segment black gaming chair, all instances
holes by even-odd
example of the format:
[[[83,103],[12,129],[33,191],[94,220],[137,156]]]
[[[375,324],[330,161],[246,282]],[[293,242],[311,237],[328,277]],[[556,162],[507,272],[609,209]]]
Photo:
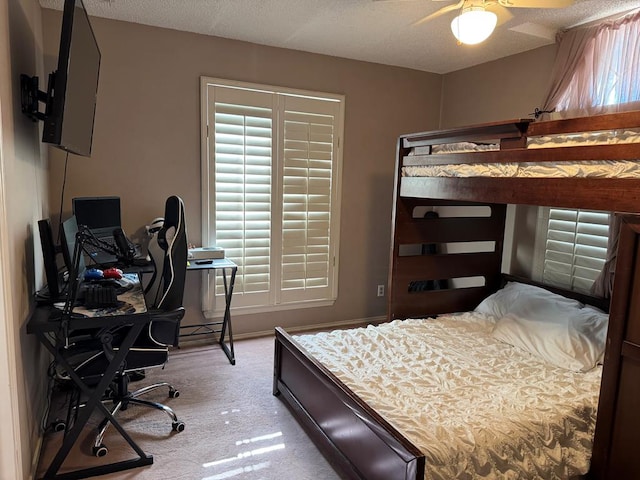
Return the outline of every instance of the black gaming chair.
[[[175,398],[180,394],[174,387],[165,382],[157,383],[131,392],[128,388],[131,373],[151,368],[164,366],[168,359],[168,346],[178,346],[180,322],[184,315],[182,304],[187,262],[187,239],[183,202],[178,196],[171,196],[166,201],[165,208],[164,225],[157,235],[157,241],[161,254],[152,257],[157,272],[151,282],[156,288],[147,293],[146,297],[150,321],[136,340],[127,355],[121,370],[117,373],[110,391],[111,396],[109,400],[113,402],[112,414],[125,409],[131,404],[138,404],[162,410],[168,414],[172,421],[172,430],[180,432],[184,429],[184,423],[179,421],[174,411],[165,405],[138,398],[143,394],[160,387],[169,387],[169,397]],[[69,361],[78,375],[88,384],[97,383],[109,362],[109,358],[119,347],[126,334],[125,327],[108,333],[112,339],[106,346],[103,340],[99,349],[87,348],[92,342],[77,342],[66,357],[76,357]],[[100,457],[107,454],[108,450],[103,443],[103,438],[110,422],[106,418],[99,426],[93,449],[93,454]],[[104,338],[104,332],[100,332],[100,338]]]
[[[162,226],[150,242],[149,253],[155,266],[154,273],[145,291],[146,302],[148,306],[165,310],[172,310],[182,306],[187,260],[187,249],[186,226],[184,222],[184,206],[182,201],[179,197],[173,196],[167,199],[165,207],[165,214]],[[172,251],[173,255],[166,255],[167,251]]]

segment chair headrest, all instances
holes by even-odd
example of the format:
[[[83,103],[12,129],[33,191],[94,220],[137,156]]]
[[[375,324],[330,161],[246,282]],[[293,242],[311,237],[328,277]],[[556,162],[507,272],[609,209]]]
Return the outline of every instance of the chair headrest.
[[[158,244],[163,250],[167,251],[170,247],[172,238],[179,229],[183,228],[184,216],[184,205],[181,198],[176,196],[171,196],[167,198],[165,205],[165,214],[163,224],[158,232],[157,239]]]

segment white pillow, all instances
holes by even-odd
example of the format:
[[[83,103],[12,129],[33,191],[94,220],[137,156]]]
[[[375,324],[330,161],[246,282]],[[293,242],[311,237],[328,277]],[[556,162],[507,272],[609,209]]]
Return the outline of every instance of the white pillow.
[[[608,328],[609,315],[595,307],[587,305],[580,311],[580,315],[573,319],[581,327],[579,327],[594,350],[589,356],[597,358],[593,366],[604,363],[604,358]],[[575,324],[573,328],[579,328]]]
[[[588,371],[602,362],[605,348],[608,322],[608,315],[592,307],[587,306],[581,309],[565,312],[559,317],[550,317],[546,319],[521,317],[515,312],[509,313],[498,321],[492,335],[499,340],[524,350],[556,366],[575,371]]]
[[[522,315],[534,315],[544,318],[556,314],[563,309],[579,309],[584,305],[576,300],[567,298],[536,286],[514,282],[508,282],[505,287],[483,300],[475,309],[476,312],[492,315],[498,319],[513,311],[517,311]]]
[[[608,315],[594,307],[586,306],[575,300],[558,295],[536,286],[510,282],[502,289],[481,302],[476,311],[494,316],[498,319],[492,335],[499,340],[524,350],[554,365],[576,371],[586,371],[592,369],[598,362],[602,362],[605,347]]]

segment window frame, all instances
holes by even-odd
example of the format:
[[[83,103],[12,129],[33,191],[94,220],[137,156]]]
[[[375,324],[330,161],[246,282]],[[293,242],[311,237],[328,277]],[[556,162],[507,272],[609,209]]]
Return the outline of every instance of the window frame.
[[[336,138],[333,148],[329,247],[330,258],[329,287],[327,295],[320,299],[303,299],[282,303],[282,288],[279,275],[274,277],[269,292],[277,291],[269,294],[268,304],[254,305],[247,305],[237,298],[242,298],[242,294],[234,293],[233,311],[237,314],[247,314],[316,307],[331,306],[336,302],[338,290],[341,195],[342,177],[345,95],[312,91],[203,76],[200,79],[201,127],[201,137],[202,245],[211,245],[215,243],[215,156],[209,153],[215,151],[215,135],[209,135],[210,128],[209,123],[210,109],[209,88],[214,86],[243,89],[270,94],[311,99],[317,99],[335,102],[338,107],[334,125]],[[218,275],[205,271],[202,275],[202,310],[206,318],[220,318],[224,313],[224,296],[216,286]],[[283,158],[278,158],[284,151],[284,133],[279,131],[283,120],[273,127],[272,168],[272,186],[275,191],[272,195],[272,202],[282,202],[281,193],[283,172],[282,166]],[[282,228],[278,227],[276,232],[272,231],[272,249],[282,247]],[[281,215],[276,215],[271,220],[281,222]],[[273,264],[274,254],[270,255],[270,263]]]

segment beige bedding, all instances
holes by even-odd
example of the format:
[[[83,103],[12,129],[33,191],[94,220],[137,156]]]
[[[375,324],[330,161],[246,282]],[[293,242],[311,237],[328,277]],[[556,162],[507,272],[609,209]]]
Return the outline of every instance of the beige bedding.
[[[552,135],[533,137],[527,138],[527,149],[576,146],[601,145],[608,145],[624,143],[640,143],[640,129],[630,129],[626,130],[600,131],[568,134]],[[454,142],[456,143],[438,144],[431,146],[418,146],[411,149],[409,156],[420,155],[458,153],[485,151],[495,151],[500,150],[500,144],[494,143]]]
[[[392,322],[364,328],[296,336],[298,342],[342,381],[424,452],[426,459],[426,479],[520,479],[529,478],[564,479],[588,472],[599,392],[601,366],[586,373],[578,373],[547,364],[523,351],[500,342],[492,337],[493,322],[490,317],[475,313],[465,313],[430,319],[417,319]]]
[[[584,178],[640,178],[640,160],[604,160],[550,163],[520,162],[506,163],[429,165],[429,158],[442,158],[451,153],[461,153],[499,150],[499,144],[476,144],[468,142],[460,142],[453,144],[434,145],[432,155],[428,155],[431,147],[414,147],[403,163],[402,176],[407,177],[512,177],[535,178],[565,178],[569,177]],[[626,131],[598,132],[528,138],[527,149],[537,149],[559,147],[605,145],[640,143],[640,132],[636,130],[624,130]]]
[[[406,166],[402,168],[402,176],[407,177],[509,177],[532,178],[640,178],[640,161],[585,161],[583,162],[549,163],[533,163],[529,162],[496,164],[460,164],[438,165]]]

